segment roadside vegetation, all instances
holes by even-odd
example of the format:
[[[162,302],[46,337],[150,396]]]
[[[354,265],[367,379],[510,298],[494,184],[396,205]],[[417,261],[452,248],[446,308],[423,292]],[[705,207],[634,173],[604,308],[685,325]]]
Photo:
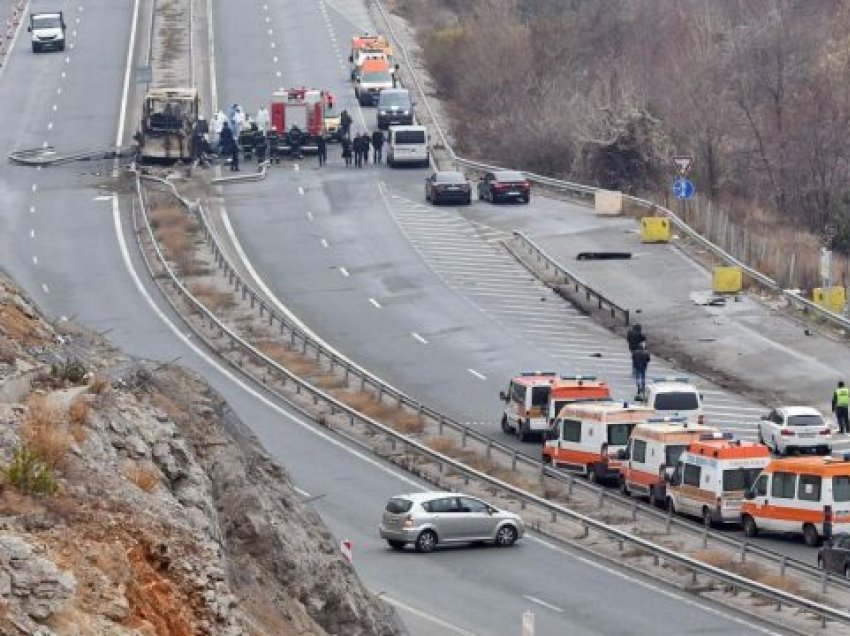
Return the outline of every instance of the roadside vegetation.
[[[670,160],[673,155],[691,155],[700,200],[691,206],[702,211],[690,220],[699,226],[722,217],[724,240],[754,264],[776,270],[768,272],[783,284],[805,287],[817,284],[818,250],[822,244],[846,256],[850,253],[850,146],[843,142],[850,119],[850,4],[844,1],[800,2],[789,0],[614,0],[605,2],[550,0],[436,0],[426,3],[409,0],[395,0],[395,11],[413,22],[437,95],[446,106],[460,153],[521,169],[651,197],[663,203],[673,174]],[[846,284],[850,270],[846,257],[834,266],[835,284]],[[770,258],[778,250],[785,258]]]

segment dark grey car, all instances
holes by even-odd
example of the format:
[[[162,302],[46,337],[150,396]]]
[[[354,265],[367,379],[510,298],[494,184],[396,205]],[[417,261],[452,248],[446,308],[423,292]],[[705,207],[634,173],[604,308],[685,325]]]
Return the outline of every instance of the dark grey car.
[[[820,568],[843,576],[850,579],[850,535],[843,533],[839,533],[833,537],[831,541],[820,548],[818,554],[818,564]]]
[[[425,179],[425,199],[436,205],[445,202],[455,202],[467,205],[471,205],[471,184],[462,173],[453,171],[437,171]]]
[[[512,512],[501,510],[479,499],[458,493],[450,493],[441,491],[399,495],[391,498],[385,508],[378,533],[394,550],[400,550],[412,543],[418,552],[432,552],[437,545],[476,542],[491,542],[501,547],[511,546],[524,535],[524,524],[521,518]]]

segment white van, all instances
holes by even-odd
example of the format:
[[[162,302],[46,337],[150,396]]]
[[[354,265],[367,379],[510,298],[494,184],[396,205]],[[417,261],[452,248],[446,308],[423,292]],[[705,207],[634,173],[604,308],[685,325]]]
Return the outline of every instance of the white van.
[[[661,377],[651,379],[647,384],[645,403],[648,407],[655,409],[659,416],[672,417],[685,417],[690,424],[701,425],[706,424],[703,408],[703,396],[695,385],[691,383],[687,377]]]
[[[387,161],[389,166],[394,167],[400,164],[416,164],[428,167],[430,158],[428,143],[428,134],[425,126],[417,125],[404,125],[402,126],[390,126],[387,147]]]

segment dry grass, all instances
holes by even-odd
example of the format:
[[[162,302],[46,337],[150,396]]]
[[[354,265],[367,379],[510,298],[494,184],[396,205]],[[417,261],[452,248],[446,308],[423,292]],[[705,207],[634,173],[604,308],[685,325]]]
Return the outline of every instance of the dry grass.
[[[720,551],[709,549],[702,549],[691,552],[691,556],[696,559],[714,567],[729,570],[734,561],[731,555]]]
[[[451,453],[456,449],[456,443],[453,438],[446,436],[437,436],[426,441],[426,445],[436,452],[451,456]]]
[[[155,206],[151,214],[151,224],[154,229],[155,235],[169,258],[185,273],[196,270],[194,257],[190,248],[193,240],[193,236],[199,228],[199,223],[179,206],[168,204],[161,204]]]
[[[155,393],[150,396],[150,401],[152,405],[163,412],[170,419],[176,423],[183,423],[189,416],[188,412],[170,397],[161,393]]]
[[[87,422],[90,408],[88,400],[83,395],[79,395],[70,402],[68,410],[68,420],[70,425],[82,425]]]
[[[205,283],[197,283],[189,285],[189,289],[193,296],[209,310],[215,312],[230,309],[235,306],[235,301],[231,292],[216,289],[213,285]]]
[[[151,492],[159,486],[161,482],[158,470],[152,466],[148,465],[134,465],[126,470],[125,476],[141,490],[147,493]]]
[[[422,434],[425,430],[425,423],[422,417],[415,413],[406,412],[402,410],[395,415],[389,422],[393,428],[402,433],[410,435],[417,435]]]
[[[92,378],[89,385],[90,392],[95,395],[101,395],[107,392],[111,385],[109,377],[105,373],[97,372]]]
[[[778,574],[769,573],[761,576],[757,579],[758,582],[776,589],[779,589],[792,594],[801,595],[802,593],[801,585],[796,581],[780,575]]]
[[[87,432],[85,428],[82,423],[69,423],[69,433],[74,440],[78,445],[84,443],[87,438]]]
[[[21,436],[31,450],[35,451],[48,466],[55,468],[63,462],[67,455],[73,439],[65,428],[64,423],[57,409],[48,403],[46,396],[42,395],[32,395],[28,401],[25,422],[21,429]]]

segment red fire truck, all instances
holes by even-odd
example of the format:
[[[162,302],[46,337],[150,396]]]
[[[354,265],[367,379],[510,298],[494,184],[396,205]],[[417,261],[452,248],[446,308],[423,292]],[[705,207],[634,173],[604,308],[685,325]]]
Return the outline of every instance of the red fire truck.
[[[327,91],[303,88],[274,91],[271,98],[270,110],[271,128],[277,133],[283,146],[292,154],[299,152],[317,152],[317,138],[325,136],[325,111],[328,101]]]

